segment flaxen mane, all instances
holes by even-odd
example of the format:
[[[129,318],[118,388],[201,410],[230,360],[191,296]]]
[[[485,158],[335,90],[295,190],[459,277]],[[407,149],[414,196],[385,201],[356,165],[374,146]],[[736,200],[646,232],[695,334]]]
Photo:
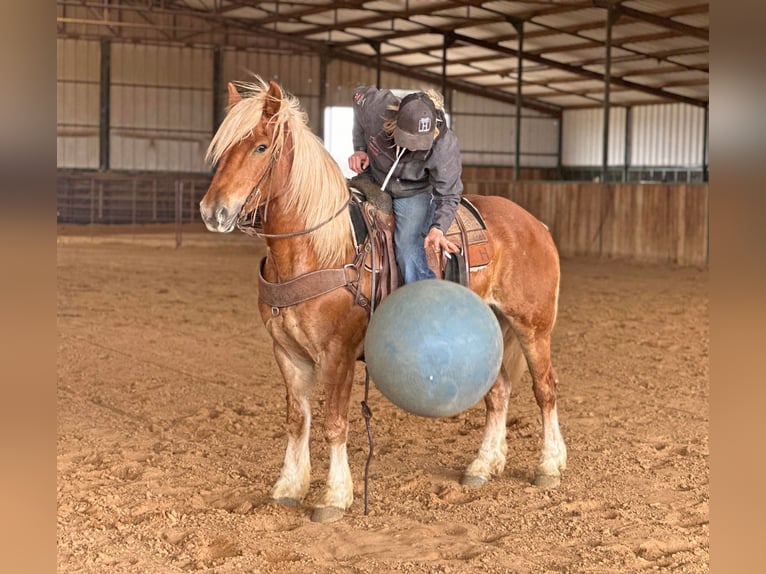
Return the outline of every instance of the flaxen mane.
[[[326,221],[331,220],[312,233],[310,237],[320,264],[333,267],[344,260],[351,236],[350,218],[344,213],[331,219],[343,206],[349,197],[345,179],[340,169],[321,141],[308,127],[307,115],[302,109],[297,99],[287,94],[283,94],[279,110],[269,121],[274,124],[274,133],[269,151],[277,161],[282,161],[282,153],[288,142],[292,144],[293,163],[286,189],[281,192],[287,203],[285,208],[295,213],[304,223],[305,229],[309,229]],[[209,162],[216,163],[229,148],[250,136],[253,128],[259,124],[266,99],[273,97],[268,94],[269,84],[257,76],[254,83],[236,83],[243,98],[229,109],[225,118],[210,144],[206,156]],[[268,183],[259,192],[268,193]]]

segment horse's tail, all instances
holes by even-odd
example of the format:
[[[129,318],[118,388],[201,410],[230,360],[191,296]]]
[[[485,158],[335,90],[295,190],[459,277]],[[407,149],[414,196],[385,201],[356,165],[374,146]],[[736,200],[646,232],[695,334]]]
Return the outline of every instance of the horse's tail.
[[[507,318],[498,310],[493,309],[501,326],[503,338],[503,347],[502,370],[512,387],[519,382],[520,378],[527,368],[527,364],[522,347],[517,335],[511,327]]]

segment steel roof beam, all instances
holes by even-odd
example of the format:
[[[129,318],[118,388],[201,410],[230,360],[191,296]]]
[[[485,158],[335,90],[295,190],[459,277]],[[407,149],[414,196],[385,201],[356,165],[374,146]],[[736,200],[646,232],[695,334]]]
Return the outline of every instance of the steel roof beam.
[[[684,96],[670,93],[658,88],[654,88],[626,80],[620,77],[611,78],[612,83],[659,97],[674,100],[696,106],[702,107],[706,106],[707,102]],[[604,75],[581,67],[553,60],[537,55],[525,54],[524,58],[531,61],[545,65],[551,68],[558,69],[592,79],[604,81]],[[457,34],[456,39],[463,43],[476,45],[484,48],[497,50],[512,56],[518,56],[517,50],[503,46],[496,45],[480,40]]]
[[[709,41],[709,30],[692,26],[664,17],[654,14],[645,12],[621,5],[617,9],[621,15],[662,27],[670,29],[685,35],[690,36]]]

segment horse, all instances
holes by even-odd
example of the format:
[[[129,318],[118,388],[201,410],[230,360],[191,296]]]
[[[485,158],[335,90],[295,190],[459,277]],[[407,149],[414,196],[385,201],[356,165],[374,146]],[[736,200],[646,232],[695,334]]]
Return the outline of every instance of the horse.
[[[275,83],[255,77],[255,82],[228,84],[228,112],[207,148],[207,160],[216,167],[210,186],[200,203],[200,213],[208,231],[231,233],[246,215],[260,218],[260,236],[266,240],[267,254],[261,266],[262,278],[271,283],[287,285],[321,269],[347,269],[356,256],[351,219],[348,211],[349,191],[346,179],[320,139],[310,130],[307,117],[298,100]],[[511,387],[527,369],[531,374],[534,396],[542,414],[542,448],[533,483],[544,488],[555,488],[566,465],[566,447],[559,428],[556,399],[557,376],[551,361],[551,335],[557,314],[560,277],[559,255],[547,226],[518,205],[502,196],[467,196],[484,217],[494,254],[488,265],[470,272],[470,288],[490,306],[500,324],[504,349],[501,370],[484,400],[486,406],[485,425],[479,451],[464,471],[461,484],[478,488],[505,471],[507,450],[506,423]],[[311,516],[312,521],[329,522],[341,519],[353,503],[353,483],[347,455],[348,411],[356,362],[363,359],[365,332],[371,312],[348,289],[336,288],[281,309],[259,300],[259,312],[273,343],[273,354],[286,386],[286,450],[280,474],[269,494],[272,502],[295,507],[307,495],[310,484],[311,391],[320,384],[324,389],[325,407],[323,433],[330,452],[328,474]],[[357,285],[369,300],[373,277],[362,271]]]

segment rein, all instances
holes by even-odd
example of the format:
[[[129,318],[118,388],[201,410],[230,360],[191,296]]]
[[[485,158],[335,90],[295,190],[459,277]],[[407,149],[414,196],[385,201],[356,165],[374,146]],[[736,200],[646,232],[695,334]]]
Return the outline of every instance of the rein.
[[[339,216],[347,209],[351,199],[351,194],[341,207],[330,217],[308,229],[284,233],[272,234],[262,232],[262,225],[258,222],[266,220],[266,214],[262,217],[258,216],[260,210],[259,206],[251,210],[247,210],[247,206],[252,198],[260,195],[261,191],[260,186],[262,183],[271,172],[276,162],[276,157],[272,155],[269,165],[248,196],[242,206],[236,224],[238,229],[248,235],[264,238],[289,238],[309,234],[319,229]],[[269,180],[268,192],[264,204],[264,213],[267,213],[271,194],[271,180]]]
[[[350,201],[350,197],[331,217],[308,229],[280,234],[270,234],[260,231],[261,226],[258,224],[256,210],[251,211],[252,217],[248,222],[247,218],[249,214],[237,221],[237,227],[246,234],[264,238],[289,238],[309,234],[319,229],[343,213],[348,207]]]
[[[370,301],[362,294],[361,283],[362,270],[367,250],[363,249],[358,252],[352,262],[336,269],[321,269],[306,273],[286,282],[271,283],[263,277],[263,268],[266,258],[262,260],[259,270],[259,301],[272,307],[272,316],[278,316],[283,308],[295,305],[343,287],[349,289],[354,298],[355,303],[366,308]],[[307,229],[284,233],[263,233],[262,228],[262,221],[266,220],[271,194],[272,179],[269,180],[265,202],[260,206],[261,185],[271,173],[277,161],[277,157],[272,155],[269,164],[242,205],[236,224],[237,228],[248,235],[263,238],[290,238],[309,234],[328,224],[348,209],[352,196],[350,189],[347,199],[336,212],[323,221]],[[253,198],[256,204],[255,209],[247,209]]]

